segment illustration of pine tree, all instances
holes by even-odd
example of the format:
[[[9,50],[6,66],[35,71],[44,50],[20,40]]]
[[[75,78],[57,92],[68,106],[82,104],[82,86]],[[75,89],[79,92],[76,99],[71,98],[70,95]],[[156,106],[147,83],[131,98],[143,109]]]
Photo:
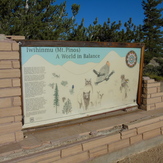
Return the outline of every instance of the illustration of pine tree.
[[[57,112],[57,106],[59,106],[59,93],[58,86],[57,83],[54,91],[54,103],[53,104],[56,108],[56,114]]]
[[[70,99],[68,99],[65,103],[65,104],[62,111],[64,113],[62,114],[67,114],[71,112],[72,106]]]

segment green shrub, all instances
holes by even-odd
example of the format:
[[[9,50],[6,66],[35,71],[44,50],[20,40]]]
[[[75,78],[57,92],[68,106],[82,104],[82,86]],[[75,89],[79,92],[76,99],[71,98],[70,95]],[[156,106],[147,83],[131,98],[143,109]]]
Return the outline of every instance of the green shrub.
[[[151,65],[146,65],[143,72],[144,75],[149,74],[150,74],[159,75],[157,76],[161,75],[160,68],[160,66],[155,67]]]
[[[155,79],[157,81],[163,81],[163,76],[159,76],[152,74],[148,74],[144,75],[147,76],[151,78],[151,79]]]
[[[146,76],[150,77],[151,78],[156,80],[157,81],[163,81],[163,59],[161,58],[156,58],[155,61],[160,64],[158,65],[160,66],[146,65],[143,71],[143,75]]]

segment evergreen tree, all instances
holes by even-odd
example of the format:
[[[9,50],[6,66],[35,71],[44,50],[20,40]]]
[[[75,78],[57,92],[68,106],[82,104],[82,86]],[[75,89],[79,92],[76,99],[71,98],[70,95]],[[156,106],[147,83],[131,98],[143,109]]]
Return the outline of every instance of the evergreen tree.
[[[88,26],[87,31],[88,41],[101,41],[99,37],[102,31],[102,25],[100,24],[98,24],[98,18],[95,18],[94,22],[93,20],[93,25],[91,24]]]
[[[132,17],[131,19],[130,17],[128,21],[124,23],[125,30],[124,37],[123,36],[124,40],[122,41],[127,42],[131,42],[129,43],[133,42],[134,38],[135,38],[134,33],[134,31],[136,27],[132,21]]]
[[[91,24],[88,28],[88,35],[87,33],[88,39],[89,41],[93,41],[110,42],[115,42],[119,39],[118,36],[118,30],[119,30],[121,26],[121,22],[119,21],[117,24],[115,21],[111,23],[109,18],[108,17],[108,21],[103,23],[103,25],[99,24],[98,23],[98,19],[97,17],[93,23],[94,25],[92,26]]]
[[[81,24],[76,27],[75,25],[74,28],[73,28],[71,33],[69,34],[68,39],[68,40],[79,41],[87,41],[88,40],[87,37],[87,30],[85,26],[84,28],[84,19],[82,19]]]
[[[65,39],[67,33],[68,34],[69,33],[74,25],[75,20],[74,18],[78,12],[79,8],[79,5],[72,5],[72,8],[73,18],[68,18],[68,14],[66,12],[66,2],[59,4],[61,5],[56,5],[54,0],[2,0],[0,2],[0,32],[9,35],[23,35],[28,39],[40,39],[59,40]]]
[[[163,0],[143,0],[142,3],[142,4],[144,11],[145,18],[144,19],[143,29],[144,37],[144,41],[146,46],[145,55],[145,63],[148,63],[152,57],[157,57],[162,55],[163,53],[163,32],[161,31],[161,27],[163,27],[163,20],[161,12],[163,11],[163,8],[158,9],[158,5],[162,3],[163,3]]]
[[[108,17],[108,21],[103,23],[103,24],[99,38],[100,38],[100,41],[109,42],[117,42],[119,40],[118,35],[118,30],[119,30],[121,26],[121,22],[120,20],[117,24],[115,21],[111,23],[110,19]]]
[[[88,41],[101,41],[99,38],[102,28],[103,27],[99,24],[97,25],[89,25],[89,27],[87,29],[87,33]]]
[[[143,36],[142,27],[141,25],[137,26],[132,22],[132,18],[128,18],[130,19],[128,21],[124,23],[124,28],[120,31],[118,33],[118,42],[127,42],[131,43],[136,42],[142,42]]]
[[[58,86],[57,83],[54,91],[54,100],[53,104],[56,108],[56,114],[57,112],[57,108],[59,105],[59,93]]]
[[[143,42],[143,39],[144,35],[142,25],[137,25],[139,26],[135,26],[134,31],[134,42],[141,43],[139,42]]]

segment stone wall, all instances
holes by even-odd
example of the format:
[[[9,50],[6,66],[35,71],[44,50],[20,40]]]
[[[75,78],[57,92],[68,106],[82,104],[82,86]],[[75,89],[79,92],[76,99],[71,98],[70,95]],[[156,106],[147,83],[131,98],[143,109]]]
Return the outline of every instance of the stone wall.
[[[36,152],[28,155],[22,158],[18,158],[19,161],[16,160],[16,162],[40,162],[55,162],[59,163],[74,162],[86,162],[91,160],[97,157],[109,154],[127,147],[133,146],[133,145],[158,136],[163,135],[163,115],[158,116],[144,120],[141,120],[122,124],[122,130],[111,134],[90,139],[76,143],[73,143],[69,145],[40,152]],[[22,130],[22,106],[21,73],[20,60],[19,45],[16,41],[12,40],[17,38],[22,39],[21,37],[15,37],[9,36],[8,39],[3,36],[0,39],[0,146],[3,146],[7,144],[14,143],[22,141],[24,137]],[[163,107],[163,92],[160,91],[160,83],[148,78],[144,78],[143,85],[143,90],[142,103],[141,108],[145,110],[156,110]],[[7,154],[4,153],[3,156],[8,157]]]
[[[21,84],[20,79],[21,75],[20,70],[20,59],[19,48],[19,44],[12,40],[8,39],[2,35],[1,34],[0,45],[0,145],[2,145],[8,143],[15,142],[19,141],[23,139],[22,124],[22,110],[21,105],[22,107],[21,100]]]
[[[50,149],[51,150],[46,150],[47,147],[45,147],[45,150],[40,152],[36,152],[37,151],[35,148],[35,152],[31,154],[29,153],[28,155],[21,157],[21,155],[19,155],[20,157],[10,161],[13,163],[33,163],[37,162],[42,163],[46,162],[53,163],[75,163],[92,162],[99,157],[105,157],[113,154],[124,149],[130,148],[134,151],[139,152],[142,150],[146,149],[145,146],[140,149],[138,148],[134,149],[136,144],[140,144],[143,143],[148,140],[154,138],[161,136],[163,137],[163,115],[155,117],[144,120],[144,119],[128,123],[124,123],[121,131],[110,134],[103,136],[99,136],[95,138],[89,139],[84,141],[84,140],[77,143],[73,143],[62,147]],[[115,158],[118,160],[118,156]],[[9,159],[7,163],[10,163]],[[106,159],[104,162],[108,162]]]
[[[143,87],[142,102],[141,109],[148,110],[146,111],[151,110],[152,110],[156,109],[161,108],[163,107],[163,92],[161,92],[161,82],[158,82],[153,79],[147,78],[149,77],[144,77],[143,83]]]

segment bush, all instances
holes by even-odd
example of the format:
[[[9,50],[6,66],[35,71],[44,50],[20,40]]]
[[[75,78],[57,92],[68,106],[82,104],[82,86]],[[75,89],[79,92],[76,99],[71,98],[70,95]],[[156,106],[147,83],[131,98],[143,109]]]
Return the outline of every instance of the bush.
[[[144,75],[147,76],[151,78],[151,79],[155,79],[157,81],[163,81],[163,76],[159,76],[152,74],[148,74]]]
[[[160,58],[155,58],[155,60],[158,64],[159,62],[159,66],[154,66],[149,64],[145,66],[144,70],[143,71],[143,75],[146,76],[147,76],[156,80],[157,81],[163,81],[163,58],[159,57]]]
[[[155,67],[152,65],[146,65],[143,72],[144,75],[149,74],[160,75],[161,74],[160,70],[160,66]]]

